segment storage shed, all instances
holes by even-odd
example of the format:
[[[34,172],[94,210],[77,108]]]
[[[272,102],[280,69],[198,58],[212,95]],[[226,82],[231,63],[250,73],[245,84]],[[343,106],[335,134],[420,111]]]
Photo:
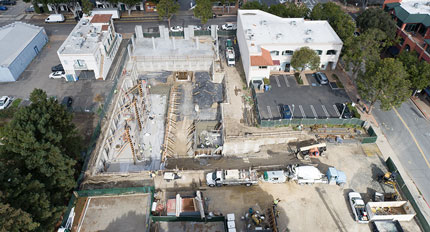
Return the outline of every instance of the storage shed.
[[[38,55],[44,46],[49,40],[44,28],[20,22],[16,22],[5,26],[0,27],[0,45],[1,49],[0,56],[0,82],[15,82],[37,54]]]

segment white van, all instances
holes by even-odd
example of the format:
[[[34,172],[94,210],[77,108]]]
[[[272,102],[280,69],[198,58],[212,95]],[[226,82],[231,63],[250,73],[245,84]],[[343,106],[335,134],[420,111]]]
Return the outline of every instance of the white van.
[[[64,14],[52,14],[47,18],[45,19],[45,23],[63,22],[65,21],[65,19],[63,15]]]

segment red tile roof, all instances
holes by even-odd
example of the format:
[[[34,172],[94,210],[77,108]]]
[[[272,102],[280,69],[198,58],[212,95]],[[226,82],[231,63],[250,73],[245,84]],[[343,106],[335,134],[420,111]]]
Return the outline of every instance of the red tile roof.
[[[271,55],[269,51],[263,48],[261,48],[262,54],[261,56],[251,56],[251,66],[270,66],[274,65],[273,61],[271,57]]]
[[[112,14],[98,14],[94,15],[91,21],[91,23],[108,23],[110,20],[112,16]]]
[[[273,60],[273,65],[280,65],[280,60]]]
[[[101,30],[104,31],[108,31],[109,25],[102,25],[102,26]]]

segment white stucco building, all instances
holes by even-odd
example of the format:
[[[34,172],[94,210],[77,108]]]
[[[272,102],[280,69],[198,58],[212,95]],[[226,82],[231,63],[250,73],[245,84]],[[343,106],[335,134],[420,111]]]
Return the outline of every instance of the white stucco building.
[[[101,79],[105,80],[122,40],[122,36],[118,33],[115,32],[111,14],[97,14],[99,15],[83,17],[78,23],[58,50],[57,53],[66,73],[66,77],[67,81],[76,81],[81,72],[88,71],[97,79]]]
[[[327,21],[309,21],[302,18],[283,18],[258,10],[238,10],[237,33],[237,37],[243,65],[248,84],[254,80],[261,80],[269,77],[271,73],[281,73],[285,72],[290,73],[293,69],[290,65],[291,59],[294,51],[306,46],[316,51],[320,56],[321,61],[319,69],[324,70],[328,68],[335,69],[343,44],[339,37],[332,28]]]

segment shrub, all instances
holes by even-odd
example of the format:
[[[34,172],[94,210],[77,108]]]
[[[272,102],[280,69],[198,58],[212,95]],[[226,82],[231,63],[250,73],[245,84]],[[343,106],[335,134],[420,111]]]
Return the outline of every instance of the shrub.
[[[296,80],[299,85],[302,85],[303,83],[303,81],[300,76],[300,73],[296,72],[294,75]]]

